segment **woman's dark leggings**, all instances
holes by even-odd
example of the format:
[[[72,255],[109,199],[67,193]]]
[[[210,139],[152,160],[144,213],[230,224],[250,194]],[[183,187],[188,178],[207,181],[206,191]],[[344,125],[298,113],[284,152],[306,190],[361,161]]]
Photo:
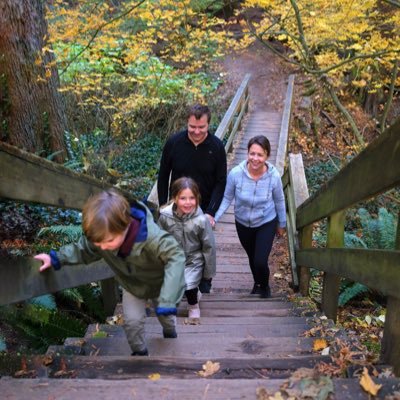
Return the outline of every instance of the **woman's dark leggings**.
[[[255,283],[260,285],[262,287],[266,287],[269,283],[269,274],[268,259],[272,246],[277,227],[277,217],[275,219],[259,227],[253,228],[246,227],[236,221],[235,222],[239,239],[248,256],[250,267]]]
[[[194,305],[198,303],[197,295],[198,291],[198,288],[192,288],[194,289],[186,290],[185,292],[185,296],[186,294],[187,301],[189,305]]]

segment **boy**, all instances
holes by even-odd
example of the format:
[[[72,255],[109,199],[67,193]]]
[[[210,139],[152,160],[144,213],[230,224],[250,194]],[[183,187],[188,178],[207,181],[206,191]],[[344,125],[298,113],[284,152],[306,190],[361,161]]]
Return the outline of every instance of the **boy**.
[[[58,252],[51,250],[49,254],[39,254],[34,258],[43,262],[39,270],[42,272],[51,267],[57,270],[64,264],[87,264],[103,258],[115,273],[115,277],[123,289],[124,326],[133,355],[148,355],[144,333],[146,299],[151,299],[155,307],[156,314],[163,329],[164,338],[176,338],[176,308],[183,295],[185,287],[184,273],[185,261],[185,254],[174,238],[156,225],[150,212],[142,203],[137,202],[131,207],[126,199],[114,190],[108,190],[90,197],[85,204],[82,213],[82,226],[84,234],[78,243],[63,246]]]

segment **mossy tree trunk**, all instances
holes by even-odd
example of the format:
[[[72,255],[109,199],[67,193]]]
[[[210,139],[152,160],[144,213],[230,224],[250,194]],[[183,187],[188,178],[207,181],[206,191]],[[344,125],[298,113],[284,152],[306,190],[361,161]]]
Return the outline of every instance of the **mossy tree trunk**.
[[[47,23],[45,17],[44,2],[40,0],[1,0],[0,6],[0,139],[16,146],[43,156],[60,150],[64,152],[64,141],[63,137],[66,126],[66,121],[62,99],[58,91],[59,85],[59,80],[53,53],[45,49],[48,35]],[[57,160],[62,160],[64,154],[60,153]]]

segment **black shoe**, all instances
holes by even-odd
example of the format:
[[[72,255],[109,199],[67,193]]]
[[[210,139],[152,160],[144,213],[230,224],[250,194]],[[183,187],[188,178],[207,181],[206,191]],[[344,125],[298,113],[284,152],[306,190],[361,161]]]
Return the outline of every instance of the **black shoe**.
[[[261,294],[261,289],[260,284],[255,283],[252,290],[251,290],[250,294]]]
[[[177,338],[177,334],[175,328],[173,331],[167,332],[163,331],[163,337],[168,339]]]
[[[148,350],[147,348],[141,351],[135,351],[130,354],[133,356],[147,356],[149,355]]]
[[[270,298],[271,296],[271,290],[269,286],[262,288],[261,286],[260,289],[260,298]]]

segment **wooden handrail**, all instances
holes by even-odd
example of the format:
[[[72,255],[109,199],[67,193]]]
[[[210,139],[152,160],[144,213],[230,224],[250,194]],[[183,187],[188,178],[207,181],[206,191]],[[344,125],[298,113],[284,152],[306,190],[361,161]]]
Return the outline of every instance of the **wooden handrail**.
[[[277,149],[277,153],[275,165],[277,169],[281,176],[283,175],[284,171],[285,163],[287,152],[288,135],[289,133],[291,116],[291,112],[293,100],[294,79],[294,75],[289,75],[288,83],[283,112],[280,132],[279,137],[279,141]]]
[[[302,295],[308,295],[310,272],[311,267],[324,272],[321,307],[328,318],[336,319],[340,282],[342,277],[364,284],[387,296],[387,311],[382,344],[382,361],[393,365],[395,374],[400,375],[400,320],[398,312],[400,305],[400,215],[396,241],[396,250],[360,249],[344,248],[344,236],[345,210],[356,203],[379,194],[400,184],[400,117],[394,124],[350,162],[317,192],[300,205],[295,202],[295,190],[299,177],[292,174],[293,156],[289,155],[289,167],[283,178],[288,205],[288,237],[292,244],[289,248],[290,258],[294,271],[300,264],[299,285]],[[313,223],[327,217],[328,219],[327,229],[328,235],[326,248],[312,248],[312,239]],[[296,232],[300,237],[296,242]],[[294,250],[294,257],[290,253]]]
[[[400,185],[400,117],[396,122],[377,139],[369,145],[356,157],[351,161],[317,192],[304,203],[300,207],[297,211],[297,219],[296,224],[297,228],[303,227],[364,200],[374,196],[396,186]]]
[[[81,210],[86,201],[91,195],[113,187],[112,185],[86,175],[75,172],[65,167],[32,154],[0,141],[0,143],[0,184],[0,197],[26,202],[38,203],[65,208]],[[135,200],[131,193],[119,190],[130,201]]]

